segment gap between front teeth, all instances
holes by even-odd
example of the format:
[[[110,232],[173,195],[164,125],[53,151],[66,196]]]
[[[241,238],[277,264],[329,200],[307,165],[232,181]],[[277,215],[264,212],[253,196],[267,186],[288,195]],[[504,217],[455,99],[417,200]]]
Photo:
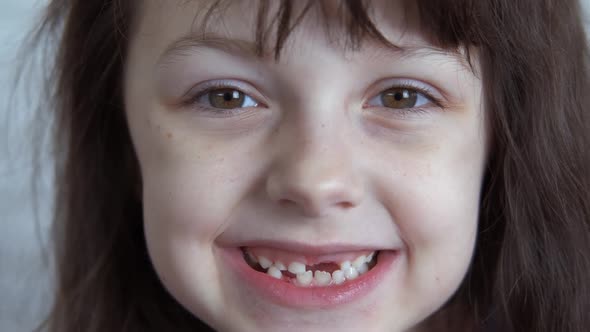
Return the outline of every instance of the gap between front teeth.
[[[305,287],[314,286],[319,286],[338,285],[343,283],[348,280],[354,280],[369,270],[369,265],[373,260],[375,252],[366,256],[362,255],[356,258],[352,261],[345,261],[339,264],[340,269],[336,270],[331,273],[324,271],[317,270],[314,272],[307,269],[306,265],[300,262],[291,262],[287,267],[281,261],[274,262],[263,256],[257,256],[249,255],[250,259],[257,262],[262,268],[267,270],[266,273],[270,276],[282,280],[284,276],[282,271],[288,271],[296,276],[292,281],[296,285]]]

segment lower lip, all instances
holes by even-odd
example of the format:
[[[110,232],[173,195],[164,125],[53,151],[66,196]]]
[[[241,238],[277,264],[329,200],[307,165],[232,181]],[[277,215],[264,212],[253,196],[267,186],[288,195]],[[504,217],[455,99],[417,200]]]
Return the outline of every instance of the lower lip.
[[[381,251],[378,256],[377,264],[370,270],[356,279],[341,284],[324,287],[299,287],[285,281],[277,279],[253,269],[245,262],[242,252],[239,248],[222,248],[221,253],[223,258],[236,273],[239,280],[256,291],[262,297],[282,306],[298,308],[325,308],[350,303],[370,293],[379,285],[393,265],[399,255],[397,251]]]

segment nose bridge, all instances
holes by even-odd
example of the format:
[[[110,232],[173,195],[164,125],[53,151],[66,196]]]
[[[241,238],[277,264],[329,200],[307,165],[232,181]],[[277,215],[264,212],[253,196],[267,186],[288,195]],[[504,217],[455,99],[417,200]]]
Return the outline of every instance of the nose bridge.
[[[334,123],[313,121],[291,121],[289,126],[280,132],[280,138],[276,138],[277,152],[274,162],[267,179],[267,191],[270,198],[280,206],[294,208],[299,210],[308,217],[316,217],[323,216],[335,210],[348,209],[358,205],[362,201],[363,191],[361,179],[352,158],[352,146],[342,140],[342,127]]]

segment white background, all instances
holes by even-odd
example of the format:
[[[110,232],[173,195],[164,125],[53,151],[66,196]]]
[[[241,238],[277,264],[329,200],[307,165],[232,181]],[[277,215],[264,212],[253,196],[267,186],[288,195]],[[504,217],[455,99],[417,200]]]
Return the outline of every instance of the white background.
[[[33,112],[30,101],[36,99],[34,93],[35,84],[31,84],[31,77],[24,77],[25,83],[30,85],[30,94],[25,94],[23,89],[16,89],[16,95],[11,100],[11,92],[15,91],[14,84],[18,61],[17,50],[20,46],[21,40],[31,27],[41,7],[48,0],[0,0],[0,332],[23,332],[32,331],[38,324],[46,313],[50,300],[50,279],[47,259],[50,255],[41,249],[47,245],[47,230],[50,218],[48,180],[40,183],[38,211],[39,217],[35,218],[31,188],[31,136],[31,116]]]
[[[48,176],[44,176],[39,184],[39,198],[36,210],[39,214],[35,218],[33,196],[30,189],[31,170],[30,161],[31,151],[28,143],[32,135],[30,126],[32,117],[31,100],[36,99],[34,88],[34,78],[25,77],[24,83],[29,87],[29,94],[23,93],[24,89],[18,88],[15,97],[11,99],[10,91],[14,91],[14,73],[17,69],[18,59],[17,51],[21,40],[39,15],[40,6],[47,0],[0,0],[0,230],[0,332],[23,332],[32,331],[46,313],[51,300],[49,258],[46,248],[47,244],[47,233],[50,216],[50,189]],[[585,9],[590,8],[590,0],[582,0]],[[45,124],[33,123],[41,129]],[[45,168],[45,172],[50,174],[51,169]]]

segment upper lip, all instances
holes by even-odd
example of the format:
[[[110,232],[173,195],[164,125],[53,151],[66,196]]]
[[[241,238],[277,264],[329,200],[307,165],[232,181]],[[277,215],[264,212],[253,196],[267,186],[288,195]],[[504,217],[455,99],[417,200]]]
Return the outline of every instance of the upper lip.
[[[356,243],[341,243],[311,244],[290,240],[269,240],[262,239],[260,240],[252,240],[229,244],[223,244],[222,247],[256,247],[273,248],[298,254],[310,256],[315,256],[340,253],[360,251],[395,250],[399,249],[395,247],[379,247],[371,245]]]

